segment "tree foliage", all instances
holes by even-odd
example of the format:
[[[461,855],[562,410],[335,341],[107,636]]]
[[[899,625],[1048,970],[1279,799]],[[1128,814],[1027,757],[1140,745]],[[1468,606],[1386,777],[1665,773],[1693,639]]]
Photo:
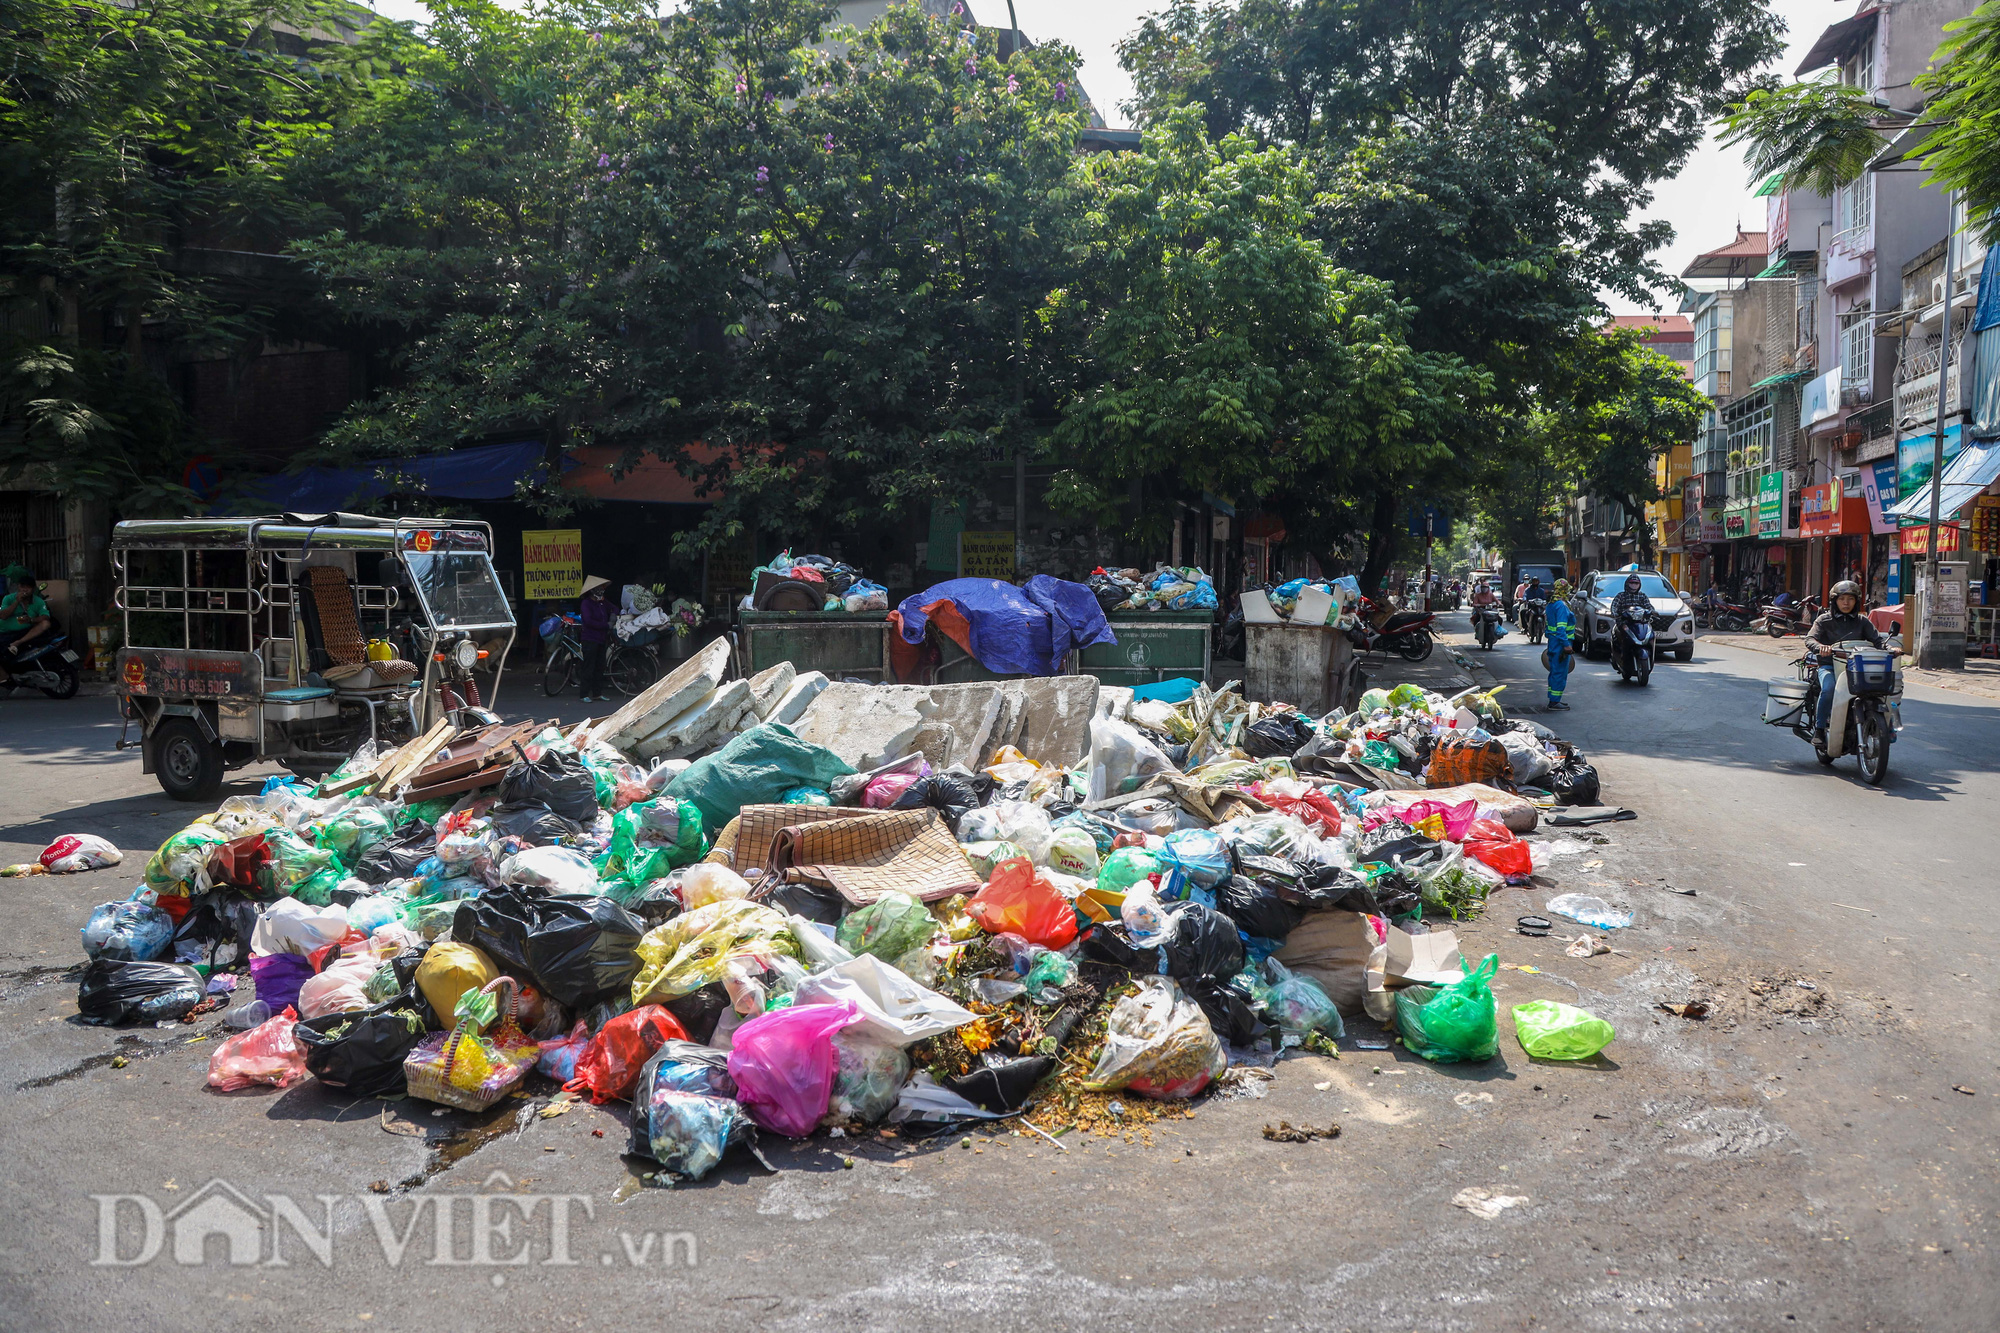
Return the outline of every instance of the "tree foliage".
[[[2000,0],[1986,0],[1969,17],[1946,26],[1946,39],[1933,58],[1931,70],[1918,79],[1918,86],[1932,95],[1923,115],[1936,126],[1914,152],[1942,186],[1960,192],[1967,204],[1969,217],[1980,219],[1986,241],[2000,244]]]
[[[1882,114],[1865,90],[1831,81],[1813,80],[1783,87],[1754,90],[1720,119],[1723,146],[1744,147],[1753,179],[1782,171],[1788,188],[1801,188],[1826,197],[1860,177],[1885,140],[1876,126]]]

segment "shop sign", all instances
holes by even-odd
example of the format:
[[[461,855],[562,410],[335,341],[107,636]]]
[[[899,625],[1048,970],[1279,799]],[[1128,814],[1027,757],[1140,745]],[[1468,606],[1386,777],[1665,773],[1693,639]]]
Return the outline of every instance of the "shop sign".
[[[1866,499],[1871,531],[1874,535],[1883,535],[1896,531],[1897,523],[1885,513],[1898,499],[1896,459],[1886,458],[1867,463],[1860,470]]]
[[[1757,536],[1763,539],[1775,539],[1783,536],[1785,516],[1785,473],[1777,471],[1764,473],[1759,479],[1756,514]]]
[[[984,578],[1012,581],[1016,575],[1015,536],[1012,531],[988,532],[963,531],[959,535],[959,577]]]
[[[1723,518],[1724,540],[1740,539],[1748,536],[1749,512],[1746,508],[1732,508],[1725,512]]]
[[[1837,478],[1829,482],[1806,487],[1802,491],[1801,532],[1803,536],[1810,538],[1840,535],[1842,531],[1843,486]]]
[[[559,530],[527,530],[523,532],[523,600],[528,602],[569,600],[579,596],[584,576],[580,529]]]

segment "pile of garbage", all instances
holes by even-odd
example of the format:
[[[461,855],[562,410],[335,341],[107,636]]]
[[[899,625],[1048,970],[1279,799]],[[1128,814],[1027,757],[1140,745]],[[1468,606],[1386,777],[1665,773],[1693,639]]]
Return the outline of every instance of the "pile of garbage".
[[[876,612],[888,610],[887,589],[867,579],[855,567],[823,555],[811,554],[795,557],[787,550],[752,571],[753,588],[741,601],[741,610],[754,611]]]
[[[1087,585],[1105,612],[1120,610],[1160,611],[1187,611],[1217,608],[1218,600],[1211,576],[1197,568],[1160,565],[1149,575],[1136,568],[1109,570],[1099,566],[1089,578]]]
[[[1268,589],[1256,588],[1246,590],[1242,596],[1245,623],[1285,623],[1355,629],[1361,612],[1362,596],[1358,581],[1353,575],[1338,578],[1315,580],[1297,578]]]
[[[619,639],[639,648],[660,641],[668,635],[684,638],[700,627],[704,619],[703,609],[698,602],[682,597],[669,598],[664,585],[625,584],[620,593],[620,609],[612,624]]]
[[[1468,971],[1448,927],[1545,863],[1548,844],[1527,840],[1551,797],[1528,781],[1575,752],[1534,726],[1507,722],[1492,692],[1447,697],[1404,684],[1319,720],[1190,681],[1135,693],[1075,677],[943,687],[823,685],[790,712],[799,678],[719,682],[707,657],[691,661],[611,717],[567,727],[531,723],[495,782],[433,800],[411,799],[411,779],[456,753],[486,754],[478,737],[424,738],[380,755],[367,747],[318,784],[277,777],[172,834],[147,861],[138,891],[96,910],[86,928],[78,1010],[94,1023],[187,1021],[219,1009],[233,1034],[212,1056],[207,1082],[219,1091],[317,1080],[343,1096],[410,1096],[468,1110],[548,1092],[631,1105],[630,1149],[673,1178],[699,1178],[761,1131],[791,1137],[895,1125],[903,1136],[1016,1115],[1050,1132],[1205,1094],[1231,1065],[1343,1041],[1346,1017],[1368,1012],[1426,1059],[1480,1061],[1498,1053],[1491,957]],[[1587,1013],[1537,1011],[1516,1018],[1533,1051],[1585,1059],[1612,1036]],[[686,716],[741,690],[755,721],[682,747]]]

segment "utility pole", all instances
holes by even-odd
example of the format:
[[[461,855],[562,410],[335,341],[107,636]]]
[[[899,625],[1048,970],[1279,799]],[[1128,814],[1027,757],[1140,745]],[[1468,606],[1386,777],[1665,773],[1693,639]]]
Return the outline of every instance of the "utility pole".
[[[1920,667],[1932,668],[1943,666],[1948,655],[1936,641],[1933,629],[1939,586],[1939,527],[1942,478],[1945,465],[1944,450],[1946,386],[1951,359],[1950,335],[1952,319],[1952,279],[1954,264],[1956,190],[1947,193],[1947,229],[1944,258],[1944,296],[1940,322],[1940,363],[1935,400],[1933,450],[1926,550],[1927,577],[1922,602],[1922,617],[1917,656]]]

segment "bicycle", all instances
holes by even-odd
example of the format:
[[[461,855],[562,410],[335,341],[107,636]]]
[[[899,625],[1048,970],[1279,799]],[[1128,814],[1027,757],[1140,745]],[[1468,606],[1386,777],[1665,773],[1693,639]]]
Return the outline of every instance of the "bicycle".
[[[606,679],[609,688],[625,697],[636,696],[658,679],[661,663],[657,648],[650,643],[637,644],[622,642],[612,642],[607,648]],[[562,629],[550,647],[542,672],[542,686],[547,697],[558,696],[580,677],[584,649],[576,634],[578,622],[574,616],[564,616]]]

